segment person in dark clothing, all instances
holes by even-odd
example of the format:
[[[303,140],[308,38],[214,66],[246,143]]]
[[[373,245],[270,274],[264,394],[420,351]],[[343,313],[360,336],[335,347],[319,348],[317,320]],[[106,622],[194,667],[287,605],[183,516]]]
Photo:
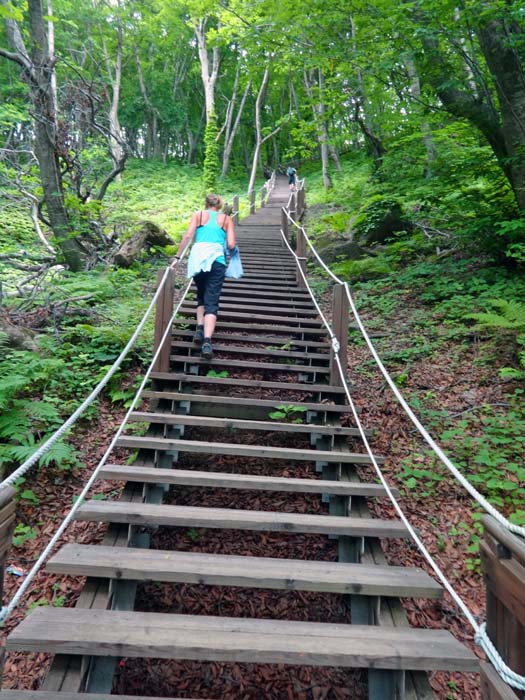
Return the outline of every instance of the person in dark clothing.
[[[295,189],[297,176],[297,171],[291,164],[287,169],[288,182],[290,191],[292,191]]]
[[[183,252],[195,235],[195,240],[188,259],[188,269],[187,276],[193,278],[197,289],[197,327],[194,337],[194,344],[201,348],[202,357],[210,360],[213,356],[212,337],[216,325],[220,296],[226,272],[225,242],[230,250],[236,247],[234,225],[230,216],[220,213],[223,203],[222,198],[217,195],[211,194],[206,197],[205,211],[195,212],[181,241],[177,254],[172,263],[172,268],[177,265]]]

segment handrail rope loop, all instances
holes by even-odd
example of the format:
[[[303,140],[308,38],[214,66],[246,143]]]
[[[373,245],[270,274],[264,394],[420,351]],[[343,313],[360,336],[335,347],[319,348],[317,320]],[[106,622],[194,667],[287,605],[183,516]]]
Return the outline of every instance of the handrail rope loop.
[[[159,296],[163,290],[169,271],[167,267],[165,272],[151,301],[142,318],[128,342],[118,357],[97,385],[88,396],[61,426],[21,465],[5,479],[0,484],[0,489],[14,485],[18,479],[24,475],[40,458],[48,452],[51,448],[73,425],[98,396],[118,369],[135,343],[152,311]],[[181,258],[185,255],[186,248]]]
[[[56,543],[67,528],[75,513],[82,503],[122,432],[130,416],[149,377],[153,367],[163,347],[174,320],[191,286],[191,280],[186,287],[182,296],[168,324],[148,369],[140,385],[124,418],[108,448],[86,484],[77,500],[27,575],[24,581],[11,600],[9,604],[0,609],[0,628],[2,626],[20,601]],[[135,342],[143,328],[159,296],[164,288],[170,268],[168,266],[148,307],[131,338],[111,368],[91,393],[62,426],[27,460],[14,472],[0,484],[0,488],[12,484],[19,478],[45,454],[51,447],[76,421],[102,390],[118,368]],[[272,191],[275,184],[275,170],[270,180],[272,184]],[[189,243],[181,253],[181,261],[189,247]]]
[[[525,538],[525,527],[512,523],[489,502],[462,474],[431,436],[410,407],[383,364],[363,324],[356,307],[348,284],[335,275],[322,260],[307,234],[303,226],[293,219],[283,206],[283,210],[291,223],[302,232],[308,245],[317,260],[330,277],[338,284],[343,285],[353,314],[363,337],[380,371],[397,399],[420,434],[441,461],[459,482],[479,504],[503,526],[513,533]]]
[[[187,285],[170,321],[167,326],[149,366],[125,416],[106,451],[83,488],[78,498],[44,549],[9,603],[0,609],[0,629],[18,605],[34,578],[69,525],[78,509],[85,500],[87,494],[96,480],[100,471],[105,464],[117,441],[126,426],[130,416],[134,409],[146,384],[169,334],[172,328],[172,323],[178,312],[192,284],[192,279]]]
[[[339,374],[356,424],[362,440],[376,473],[388,496],[396,512],[416,545],[425,559],[467,620],[475,632],[475,641],[485,652],[487,656],[503,680],[510,685],[521,690],[525,689],[525,677],[515,673],[504,661],[492,643],[486,632],[486,623],[479,624],[464,601],[449,581],[420,538],[408,519],[392,491],[377,461],[367,437],[348,386],[348,381],[339,356],[340,344],[332,328],[321,311],[304,272],[299,264],[299,258],[290,246],[282,230],[280,232],[286,245],[296,260],[297,268],[303,280],[313,302],[329,334]]]

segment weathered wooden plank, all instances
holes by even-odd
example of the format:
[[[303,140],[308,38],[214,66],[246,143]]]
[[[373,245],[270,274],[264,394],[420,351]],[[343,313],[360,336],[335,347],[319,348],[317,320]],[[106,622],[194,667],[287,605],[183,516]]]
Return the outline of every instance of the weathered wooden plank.
[[[327,384],[317,384],[255,380],[242,379],[231,377],[224,378],[220,377],[211,377],[185,374],[181,372],[151,372],[150,378],[166,381],[183,382],[187,384],[202,384],[226,386],[241,386],[255,388],[272,388],[277,389],[306,391],[311,393],[318,392],[341,395],[345,394],[343,387],[334,387]],[[276,399],[276,403],[283,402],[279,399]],[[283,372],[286,372],[286,367],[283,365]]]
[[[204,508],[200,507],[127,503],[91,500],[83,504],[76,512],[76,519],[81,520],[122,523],[147,526],[192,527],[224,528],[233,529],[263,531],[334,534],[363,537],[407,537],[406,529],[400,521],[329,516],[269,511],[255,511],[219,508]]]
[[[300,402],[278,399],[269,400],[263,399],[211,395],[195,393],[190,393],[167,391],[157,391],[147,390],[142,392],[142,397],[150,399],[161,399],[181,401],[189,401],[193,403],[234,405],[247,407],[252,406],[265,407],[272,411],[281,403],[286,403],[287,406],[294,406],[303,407],[310,411],[319,412],[347,413],[351,411],[349,405],[343,404],[321,403],[311,402]]]
[[[278,316],[280,321],[295,321],[300,319],[300,321],[311,321],[318,318],[318,313],[315,308],[306,308],[294,309],[291,305],[285,306],[252,305],[244,305],[241,307],[236,303],[228,303],[221,299],[220,306],[220,314],[222,318],[227,317],[242,318],[245,313],[249,313],[249,317],[256,320],[260,317],[269,317],[274,318]],[[196,304],[191,305],[190,301],[180,307],[179,312],[195,314],[195,308]],[[318,321],[314,325],[320,325]]]
[[[420,569],[388,566],[370,566],[330,562],[310,561],[186,552],[104,547],[99,545],[66,544],[48,563],[47,570],[53,573],[79,576],[93,575],[115,579],[149,580],[200,584],[251,587],[285,590],[299,590],[408,597],[440,598],[443,594],[441,586]]]
[[[298,479],[294,478],[231,474],[222,472],[212,472],[176,469],[163,469],[162,474],[162,482],[171,485],[179,485],[250,490],[261,490],[281,492],[312,493],[327,493],[337,495],[372,497],[387,496],[384,488],[378,484],[341,482],[312,479]],[[130,465],[106,465],[99,471],[99,478],[109,480],[119,480],[149,483],[159,483],[159,469]]]
[[[217,417],[207,417],[191,415],[185,415],[166,413],[156,413],[135,411],[129,416],[128,421],[133,422],[146,422],[173,425],[184,425],[208,428],[215,428],[234,431],[241,430],[277,432],[310,433],[314,432],[323,435],[337,435],[360,436],[359,430],[355,428],[343,427],[339,425],[323,425],[312,423],[287,423],[271,420],[265,421],[237,419]]]
[[[214,333],[214,341],[220,340],[238,343],[267,344],[280,346],[314,348],[319,348],[325,350],[327,355],[330,347],[326,341],[300,340],[292,338],[288,340],[278,336],[271,336],[251,335],[244,330],[242,333],[222,333],[218,332]],[[174,328],[172,331],[172,337],[193,337],[194,330],[190,329],[180,329]]]
[[[250,319],[246,319],[246,322],[223,321],[220,316],[217,322],[217,330],[232,329],[248,331],[252,333],[259,331],[266,333],[282,333],[293,338],[294,335],[320,336],[324,337],[326,334],[326,329],[318,327],[301,327],[289,325],[280,325],[266,319],[267,323],[257,323]],[[174,319],[174,325],[188,323],[188,319],[182,317]]]
[[[330,372],[329,368],[325,367],[270,362],[249,360],[234,360],[227,358],[214,357],[212,360],[202,358],[201,355],[171,355],[170,360],[174,363],[181,363],[210,366],[213,367],[224,367],[288,372],[293,373],[320,375],[328,375]]]
[[[321,321],[311,317],[290,316],[271,314],[265,312],[259,313],[252,311],[248,314],[243,311],[235,311],[223,310],[221,306],[219,319],[239,319],[243,321],[245,326],[251,327],[253,322],[264,322],[271,324],[275,322],[288,324],[293,329],[294,327],[297,333],[297,326],[309,330],[312,328],[317,329],[322,329],[323,333],[326,332],[322,325]],[[191,307],[181,307],[179,310],[179,316],[186,317],[195,315],[195,308]],[[174,322],[181,321],[178,317]]]
[[[299,448],[287,448],[262,445],[248,445],[233,443],[211,442],[135,436],[129,435],[121,435],[117,442],[117,446],[135,449],[149,449],[207,454],[232,455],[250,457],[258,457],[262,459],[284,459],[297,461],[323,461],[333,463],[370,464],[371,460],[369,454],[322,450],[306,450]],[[376,456],[376,460],[380,461],[382,459]]]
[[[135,657],[194,659],[264,663],[304,664],[320,666],[365,667],[392,669],[413,669],[478,671],[478,661],[472,652],[458,642],[447,631],[416,629],[383,629],[367,626],[182,615],[110,611],[88,611],[42,607],[37,609],[12,632],[7,641],[8,650]]]
[[[485,529],[497,540],[501,543],[511,552],[514,557],[521,565],[525,566],[525,542],[520,538],[513,534],[502,526],[491,516],[485,515],[482,519],[482,523]]]
[[[307,450],[290,447],[274,447],[266,445],[247,445],[225,442],[205,442],[201,440],[175,440],[167,438],[143,437],[132,435],[121,435],[116,443],[120,447],[128,447],[132,449],[174,451],[201,454],[235,455],[237,457],[258,457],[262,459],[284,459],[317,462],[315,461],[355,464],[371,464],[370,456],[364,453],[350,452],[337,452],[333,450]],[[385,461],[380,457],[376,457],[376,461]]]
[[[255,355],[274,357],[280,357],[288,359],[299,359],[308,362],[312,360],[320,360],[326,362],[329,360],[329,355],[325,353],[304,352],[285,350],[279,349],[275,347],[254,347],[213,342],[214,352],[224,352],[230,354]],[[176,340],[172,342],[172,348],[180,348],[197,349],[193,342]],[[232,339],[238,342],[243,340],[238,338]],[[289,366],[281,364],[281,366]]]
[[[517,695],[512,688],[505,683],[490,664],[484,662],[480,664],[480,676],[481,696],[483,700],[519,700]]]

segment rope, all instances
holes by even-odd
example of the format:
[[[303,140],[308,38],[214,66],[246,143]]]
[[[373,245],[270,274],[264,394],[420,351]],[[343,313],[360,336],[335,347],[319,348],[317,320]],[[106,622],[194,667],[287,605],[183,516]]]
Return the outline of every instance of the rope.
[[[525,527],[517,525],[511,522],[490,503],[462,474],[431,436],[410,407],[383,364],[365,328],[357,310],[351,293],[348,284],[344,282],[331,271],[320,257],[309,238],[303,226],[299,225],[283,207],[289,221],[302,232],[315,257],[326,272],[337,283],[343,285],[354,317],[369,349],[383,376],[399,402],[420,434],[441,461],[459,482],[479,504],[503,526],[515,534],[525,538]]]
[[[487,656],[503,680],[514,688],[525,690],[525,677],[515,673],[503,660],[486,633],[486,623],[479,624],[466,604],[449,581],[420,538],[408,519],[392,491],[379,465],[368,440],[349,389],[347,379],[339,357],[340,343],[328,321],[322,312],[309,284],[305,274],[299,263],[300,259],[292,249],[287,241],[283,231],[281,230],[282,237],[288,249],[294,256],[298,270],[330,337],[334,357],[345,393],[362,440],[377,475],[398,516],[405,526],[410,536],[427,562],[465,617],[475,632],[475,641],[485,652]]]
[[[82,490],[77,500],[52,537],[27,575],[24,581],[10,602],[0,610],[0,627],[2,627],[19,603],[40,569],[72,520],[75,514],[84,501],[86,496],[108,458],[125,427],[133,411],[148,380],[157,359],[171,330],[173,320],[177,314],[192,283],[190,279],[174,312],[171,320],[167,326],[157,349],[142,381],[123,420],[109,446]]]
[[[66,421],[19,467],[0,483],[0,489],[13,485],[21,477],[44,455],[48,452],[51,448],[73,425],[98,396],[118,369],[135,343],[143,328],[159,296],[163,289],[170,269],[166,268],[164,275],[146,311],[130,339],[115,362],[106,373],[102,379],[89,395]]]

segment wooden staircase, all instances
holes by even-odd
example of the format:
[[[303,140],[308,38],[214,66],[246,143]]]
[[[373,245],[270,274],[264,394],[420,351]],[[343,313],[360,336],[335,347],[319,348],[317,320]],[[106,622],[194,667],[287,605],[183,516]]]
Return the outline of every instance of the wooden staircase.
[[[237,230],[246,276],[240,281],[226,281],[211,363],[202,361],[192,345],[194,304],[185,302],[173,326],[170,367],[152,373],[153,386],[142,393],[150,405],[132,414],[130,428],[148,425],[144,435],[124,434],[117,445],[135,456],[132,464],[107,464],[100,473],[100,479],[124,483],[122,496],[118,501],[89,500],[78,510],[76,519],[110,524],[101,545],[66,544],[50,561],[47,568],[51,573],[88,577],[75,609],[37,608],[8,636],[7,649],[56,654],[41,691],[1,691],[6,700],[52,699],[67,700],[109,700],[118,658],[188,659],[206,661],[366,668],[370,700],[429,700],[434,697],[425,672],[435,670],[477,671],[477,658],[447,631],[410,628],[399,598],[440,598],[442,588],[421,569],[388,566],[379,542],[385,538],[405,538],[407,534],[401,521],[376,519],[368,510],[366,498],[385,498],[383,486],[360,481],[358,472],[371,464],[358,440],[355,426],[340,425],[348,409],[342,387],[330,384],[330,348],[327,335],[306,292],[297,283],[295,265],[280,236],[281,208],[289,198],[285,183],[280,180],[267,206],[244,220]],[[134,611],[137,584],[148,582],[294,591],[313,591],[344,596],[352,623],[337,623]],[[263,557],[150,548],[152,535],[161,528],[209,529],[223,531],[277,533],[332,537],[339,561],[319,561],[279,557],[278,547]],[[164,502],[187,487],[229,495],[244,492],[273,494],[278,503],[293,494],[317,495],[324,503],[315,513],[295,512],[292,505],[267,509],[184,505]],[[292,421],[272,420],[268,414],[284,403]]]

